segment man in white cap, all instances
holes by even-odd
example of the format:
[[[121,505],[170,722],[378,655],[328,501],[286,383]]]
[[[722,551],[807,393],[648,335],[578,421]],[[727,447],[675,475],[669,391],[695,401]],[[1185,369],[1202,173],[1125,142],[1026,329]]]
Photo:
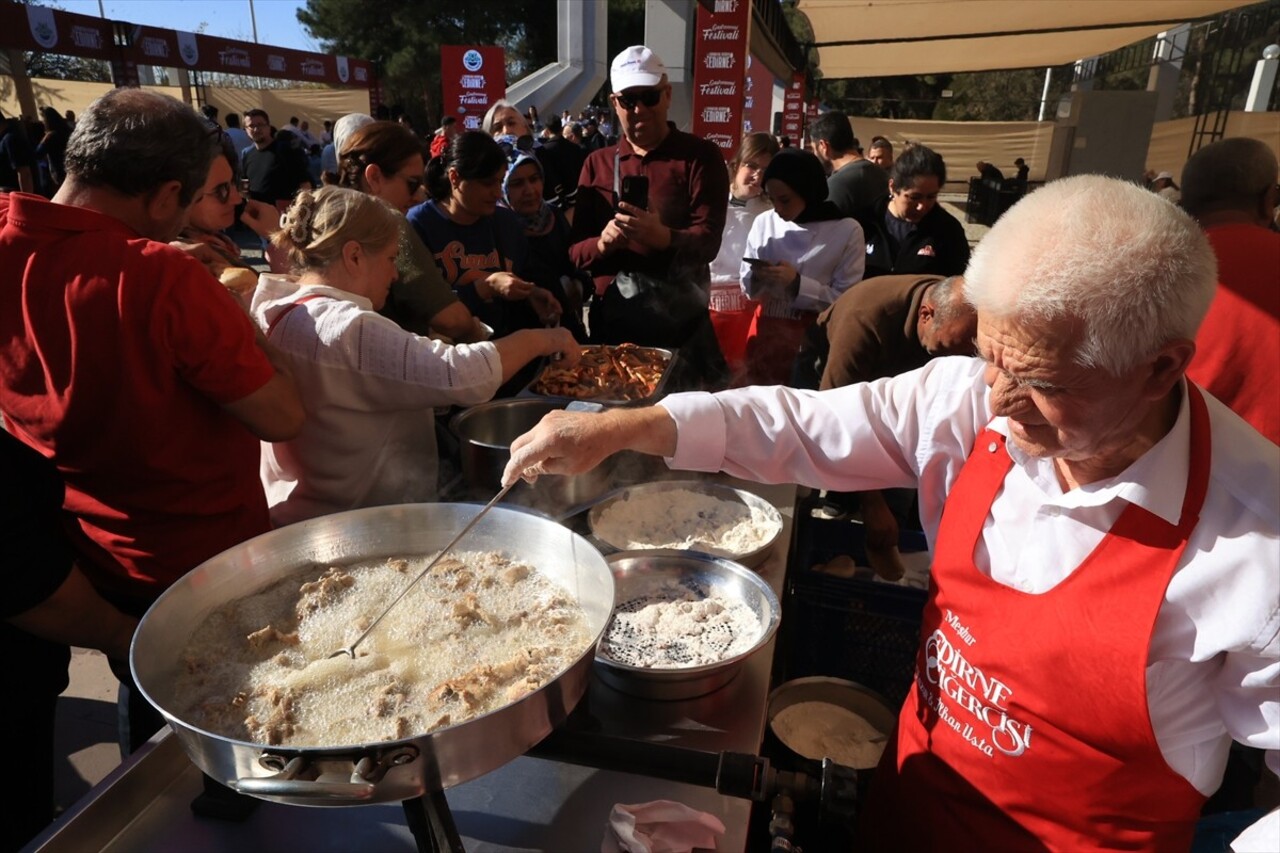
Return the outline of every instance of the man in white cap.
[[[603,344],[629,342],[684,350],[683,362],[698,374],[683,378],[691,383],[717,383],[727,371],[708,317],[709,265],[718,252],[726,215],[729,187],[723,156],[714,144],[677,129],[667,118],[672,95],[664,63],[646,46],[632,46],[620,52],[611,65],[611,100],[618,115],[619,142],[589,154],[581,173],[570,255],[576,266],[590,272],[596,284],[590,308],[589,323],[592,340]],[[647,178],[647,191],[636,179]]]

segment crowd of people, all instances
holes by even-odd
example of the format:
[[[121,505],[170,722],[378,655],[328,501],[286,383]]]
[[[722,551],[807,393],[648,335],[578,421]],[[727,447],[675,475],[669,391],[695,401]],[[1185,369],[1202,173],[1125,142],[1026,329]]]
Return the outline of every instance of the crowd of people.
[[[634,45],[612,60],[608,111],[540,117],[500,100],[470,132],[449,118],[427,139],[406,122],[347,114],[315,133],[295,116],[278,128],[262,108],[219,118],[143,89],[114,89],[74,123],[48,109],[38,147],[5,124],[0,151],[0,450],[11,479],[0,518],[26,569],[16,574],[0,634],[28,689],[4,713],[23,732],[19,766],[40,771],[4,824],[6,850],[20,845],[51,818],[52,703],[65,685],[68,643],[102,649],[121,680],[121,752],[137,748],[163,721],[133,690],[125,662],[129,634],[146,607],[178,577],[224,549],[278,526],[353,508],[438,499],[436,410],[518,393],[543,357],[576,362],[583,342],[651,345],[680,351],[669,400],[657,408],[552,417],[517,443],[506,478],[582,471],[618,448],[664,454],[676,466],[848,493],[867,521],[869,547],[891,544],[908,513],[923,524],[936,558],[927,631],[974,630],[1004,640],[1034,630],[1043,641],[1010,657],[1029,701],[1021,762],[972,770],[972,744],[933,738],[941,712],[924,687],[909,700],[878,791],[881,834],[910,825],[924,847],[968,829],[1017,847],[1033,836],[1053,847],[1183,839],[1198,807],[1217,785],[1230,740],[1277,750],[1275,679],[1280,414],[1268,374],[1280,360],[1280,236],[1269,229],[1280,194],[1275,157],[1265,145],[1227,139],[1188,161],[1180,208],[1116,180],[1088,177],[1049,183],[1008,214],[972,254],[963,226],[938,202],[948,166],[928,145],[873,138],[864,151],[846,114],[830,111],[813,122],[806,150],[748,133],[727,165],[719,148],[669,122],[672,84],[660,56]],[[1050,815],[1026,800],[1034,779],[1063,774],[1074,760],[1091,782]],[[909,816],[909,785],[966,803],[978,822],[967,826]],[[1062,672],[1094,684],[1093,665],[1115,674],[1116,691],[1068,697],[1029,672]],[[1104,795],[1126,802],[1124,826],[1090,826]],[[229,232],[242,226],[258,237],[264,262],[252,263]],[[1097,623],[1097,637],[1082,639],[1063,614]],[[1074,731],[1065,717],[1087,709],[1098,725]],[[1079,571],[1103,547],[1114,568]],[[909,488],[919,499],[899,507],[892,490]],[[1180,694],[1159,709],[1147,696]],[[1128,668],[1109,666],[1118,647]]]

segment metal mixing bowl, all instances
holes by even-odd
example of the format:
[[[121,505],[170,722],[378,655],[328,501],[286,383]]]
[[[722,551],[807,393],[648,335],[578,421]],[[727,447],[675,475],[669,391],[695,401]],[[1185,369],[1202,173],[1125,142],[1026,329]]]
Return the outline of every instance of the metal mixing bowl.
[[[744,602],[756,616],[761,627],[754,644],[744,652],[712,664],[679,668],[654,668],[633,666],[613,659],[605,653],[603,640],[597,646],[595,659],[597,676],[606,684],[624,693],[645,698],[668,700],[689,699],[707,694],[729,683],[740,671],[746,660],[770,642],[780,622],[780,603],[768,584],[752,571],[730,560],[698,552],[656,549],[616,553],[605,558],[612,570],[615,586],[615,617],[619,611],[637,610],[662,590],[680,586],[707,594],[715,590],[728,597]]]
[[[606,497],[589,510],[588,519],[593,539],[597,541],[605,552],[626,550],[637,546],[622,542],[612,542],[598,533],[598,525],[602,513],[619,501],[624,501],[630,498],[679,491],[689,491],[707,494],[722,500],[741,503],[764,512],[777,527],[777,531],[771,539],[763,545],[746,553],[718,552],[722,556],[749,568],[755,568],[763,562],[781,534],[783,527],[781,514],[772,504],[752,492],[717,483],[697,480],[665,480],[622,487]],[[689,534],[694,531],[697,520],[691,518]]]

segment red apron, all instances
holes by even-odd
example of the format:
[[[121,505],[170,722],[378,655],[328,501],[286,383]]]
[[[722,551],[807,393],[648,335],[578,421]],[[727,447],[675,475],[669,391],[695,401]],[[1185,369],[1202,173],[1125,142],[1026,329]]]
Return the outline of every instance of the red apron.
[[[1173,526],[1136,505],[1128,505],[1099,545],[1072,574],[1048,592],[1032,595],[999,584],[976,569],[972,556],[992,504],[1012,463],[999,433],[983,431],[948,496],[940,526],[913,690],[900,713],[898,731],[879,767],[862,812],[865,850],[1187,850],[1205,797],[1167,765],[1156,742],[1147,710],[1146,670],[1150,637],[1169,582],[1199,516],[1208,480],[1210,449],[1208,415],[1199,390],[1188,382],[1191,419],[1191,460],[1181,519]]]
[[[808,328],[816,324],[817,312],[790,309],[791,300],[774,298],[758,303],[746,341],[747,385],[790,385],[794,366]]]

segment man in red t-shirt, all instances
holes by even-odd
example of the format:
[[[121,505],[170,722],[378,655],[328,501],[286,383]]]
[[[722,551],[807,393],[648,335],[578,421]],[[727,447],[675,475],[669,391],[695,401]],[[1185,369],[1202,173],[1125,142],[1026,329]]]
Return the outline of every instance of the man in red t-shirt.
[[[1198,220],[1213,247],[1219,266],[1219,289],[1196,338],[1197,352],[1187,376],[1220,399],[1269,439],[1280,445],[1280,395],[1273,378],[1280,361],[1280,234],[1270,228],[1276,207],[1280,204],[1277,158],[1268,146],[1259,140],[1241,137],[1222,140],[1201,149],[1187,161],[1182,174],[1182,206]]]
[[[25,194],[0,195],[0,409],[10,432],[54,462],[66,484],[65,508],[75,520],[70,532],[77,562],[94,586],[118,607],[137,615],[176,578],[225,549],[270,528],[258,472],[259,442],[289,439],[299,432],[304,414],[291,378],[274,368],[248,316],[198,261],[167,245],[178,233],[219,149],[217,135],[189,108],[172,98],[124,87],[101,97],[81,117],[66,150],[67,179],[52,201]],[[151,733],[134,731],[134,746]]]

